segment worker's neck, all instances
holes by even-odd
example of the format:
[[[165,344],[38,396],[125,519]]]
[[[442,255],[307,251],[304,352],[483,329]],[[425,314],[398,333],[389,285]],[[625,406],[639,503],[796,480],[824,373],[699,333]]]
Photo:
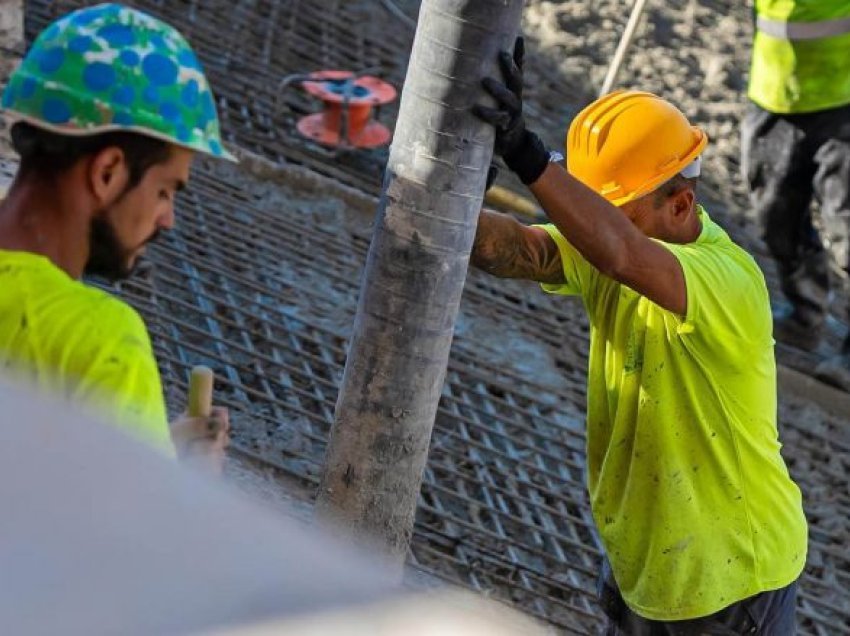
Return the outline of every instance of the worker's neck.
[[[655,231],[646,232],[649,237],[673,244],[687,244],[697,241],[702,231],[702,217],[694,210],[688,214],[688,217],[679,223],[667,224],[655,229]]]
[[[88,258],[89,244],[89,223],[86,214],[80,214],[79,202],[58,183],[47,184],[34,178],[16,178],[5,199],[0,204],[0,249],[26,252],[42,255],[73,278],[77,279],[81,277]]]
[[[672,237],[671,243],[686,244],[694,242],[698,239],[702,229],[702,220],[698,214],[692,213],[688,219],[677,229],[676,236]]]

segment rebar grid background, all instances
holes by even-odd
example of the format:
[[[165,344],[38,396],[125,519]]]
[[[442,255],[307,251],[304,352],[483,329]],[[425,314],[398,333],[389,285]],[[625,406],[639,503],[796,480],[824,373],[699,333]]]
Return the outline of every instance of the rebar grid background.
[[[594,633],[600,622],[593,596],[600,555],[584,491],[582,420],[587,329],[579,304],[545,296],[531,286],[469,275],[421,496],[410,562],[425,570],[512,603],[569,633]],[[203,164],[180,206],[179,229],[151,252],[151,266],[120,291],[142,311],[151,329],[172,411],[181,408],[189,367],[202,362],[218,370],[217,400],[232,408],[238,453],[315,486],[329,428],[370,233],[332,193],[257,181],[243,169]],[[379,64],[382,76],[400,87],[411,34],[400,25],[388,26],[380,2],[250,0],[148,1],[131,3],[172,22],[187,35],[202,57],[217,93],[228,140],[283,164],[298,164],[369,193],[377,192],[385,153],[331,153],[296,137],[294,121],[318,106],[293,88],[277,90],[283,76],[327,68],[359,69]],[[845,546],[850,535],[850,442],[847,424],[808,405],[784,399],[782,429],[789,466],[802,487],[812,528],[809,560],[800,600],[802,633],[820,635],[850,633],[850,557]],[[51,19],[86,2],[27,2],[29,39]]]

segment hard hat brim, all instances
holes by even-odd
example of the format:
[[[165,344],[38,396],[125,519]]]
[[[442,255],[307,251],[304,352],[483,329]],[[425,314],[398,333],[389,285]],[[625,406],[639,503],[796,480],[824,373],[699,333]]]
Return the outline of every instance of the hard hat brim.
[[[129,132],[157,139],[179,147],[212,157],[225,160],[234,163],[239,163],[239,159],[225,148],[222,143],[221,148],[221,153],[216,153],[207,145],[184,143],[172,137],[149,128],[137,126],[125,126],[112,124],[87,127],[83,128],[70,126],[56,125],[9,108],[0,109],[0,111],[11,124],[19,121],[27,123],[35,127],[60,135],[75,137],[87,137],[112,132]]]

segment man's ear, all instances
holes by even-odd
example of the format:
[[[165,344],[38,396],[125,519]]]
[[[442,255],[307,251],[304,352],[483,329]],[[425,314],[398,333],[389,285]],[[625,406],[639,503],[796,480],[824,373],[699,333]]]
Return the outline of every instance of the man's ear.
[[[89,163],[88,175],[91,191],[96,200],[99,207],[105,206],[117,200],[124,192],[129,179],[129,173],[127,169],[124,152],[118,147],[110,146],[100,151],[92,157]]]
[[[678,221],[685,220],[694,207],[695,203],[695,193],[692,187],[688,186],[682,188],[672,196],[672,210],[674,219]]]

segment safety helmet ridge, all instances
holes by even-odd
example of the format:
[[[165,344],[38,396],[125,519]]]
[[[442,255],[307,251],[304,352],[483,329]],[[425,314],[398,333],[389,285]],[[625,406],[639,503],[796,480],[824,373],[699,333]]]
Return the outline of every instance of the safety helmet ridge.
[[[707,135],[700,129],[691,125],[681,111],[662,98],[647,92],[622,90],[607,94],[589,105],[576,116],[569,127],[566,142],[567,169],[574,177],[606,198],[614,205],[619,206],[648,194],[680,172],[698,157],[708,143]]]
[[[202,153],[233,160],[233,156],[223,147],[214,97],[201,65],[189,44],[176,29],[146,13],[117,4],[101,4],[69,13],[51,24],[39,35],[10,79],[2,97],[2,108],[12,121],[23,120],[35,126],[65,135],[90,135],[119,130],[130,131],[164,140]]]

